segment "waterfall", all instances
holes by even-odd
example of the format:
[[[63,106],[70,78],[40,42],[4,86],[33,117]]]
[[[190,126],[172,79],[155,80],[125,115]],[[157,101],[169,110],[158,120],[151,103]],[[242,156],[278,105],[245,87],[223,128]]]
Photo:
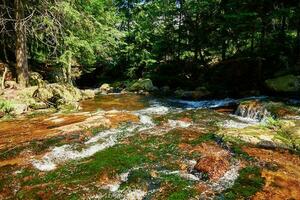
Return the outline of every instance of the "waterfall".
[[[244,102],[240,104],[235,112],[235,115],[255,120],[261,121],[270,116],[271,116],[270,112],[268,111],[262,103],[257,100],[252,100],[254,101],[250,101]]]

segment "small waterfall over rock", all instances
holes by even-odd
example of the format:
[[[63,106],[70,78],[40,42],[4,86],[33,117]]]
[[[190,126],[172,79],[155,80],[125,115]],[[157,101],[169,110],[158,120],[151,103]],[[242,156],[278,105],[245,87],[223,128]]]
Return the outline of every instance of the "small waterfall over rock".
[[[271,114],[260,101],[256,100],[252,100],[250,101],[242,102],[238,107],[236,111],[235,110],[235,115],[246,118],[255,120],[262,121],[268,117],[272,116],[271,115]]]

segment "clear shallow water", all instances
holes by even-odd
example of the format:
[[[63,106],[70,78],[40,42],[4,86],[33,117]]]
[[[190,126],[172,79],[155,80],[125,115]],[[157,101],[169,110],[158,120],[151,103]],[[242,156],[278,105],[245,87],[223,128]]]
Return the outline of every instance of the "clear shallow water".
[[[229,106],[233,104],[237,104],[239,100],[230,99],[194,101],[189,101],[169,99],[165,100],[155,100],[148,98],[143,98],[139,96],[126,96],[124,101],[121,95],[111,95],[109,96],[104,96],[105,100],[101,99],[102,104],[96,101],[94,103],[88,103],[88,108],[94,110],[111,109],[115,112],[119,110],[123,112],[127,112],[136,116],[139,118],[139,122],[130,123],[117,128],[105,130],[96,134],[83,144],[80,145],[80,150],[78,150],[78,144],[71,144],[55,147],[40,159],[33,159],[32,163],[34,167],[42,171],[50,171],[55,169],[59,165],[70,160],[77,160],[89,157],[100,151],[116,145],[120,140],[146,130],[152,130],[153,133],[162,131],[166,132],[166,131],[180,127],[181,128],[189,128],[193,123],[177,120],[173,120],[169,119],[166,124],[162,127],[157,128],[153,120],[153,116],[161,115],[165,115],[169,113],[177,113],[185,110],[215,108]],[[226,128],[242,128],[259,123],[258,121],[250,119],[235,116],[237,120],[226,120],[222,126]],[[128,104],[134,107],[122,106],[121,105],[127,103],[130,99],[132,101]],[[113,97],[114,101],[110,102]],[[127,108],[129,110],[123,110]]]

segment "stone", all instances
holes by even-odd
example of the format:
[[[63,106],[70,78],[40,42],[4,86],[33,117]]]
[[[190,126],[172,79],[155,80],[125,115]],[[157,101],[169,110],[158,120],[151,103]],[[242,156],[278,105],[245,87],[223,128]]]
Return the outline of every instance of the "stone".
[[[139,80],[132,84],[128,89],[128,90],[132,92],[144,90],[143,91],[151,92],[149,91],[153,91],[155,90],[155,86],[154,88],[152,81],[149,79],[139,79]]]
[[[15,82],[17,81],[5,81],[5,82],[4,86],[5,84],[5,88],[12,89],[18,89],[19,87],[19,85]]]
[[[37,86],[42,87],[45,83],[43,79],[42,75],[38,74],[40,73],[35,72],[31,72],[29,76],[29,85],[32,86]]]
[[[289,75],[287,75],[279,77],[273,79],[269,79],[265,81],[265,82],[267,89],[268,89],[274,92],[299,92],[300,90],[300,76],[296,76],[291,74]]]
[[[13,105],[13,109],[12,114],[16,115],[20,115],[26,113],[28,110],[28,106],[29,105],[20,103],[16,103]]]
[[[202,156],[197,162],[197,164],[193,167],[196,171],[208,174],[208,177],[212,180],[217,180],[221,178],[230,168],[230,153],[227,151],[221,148],[217,145],[213,143],[204,143],[196,149],[201,152]]]
[[[109,84],[105,83],[104,84],[103,83],[99,89],[99,92],[102,94],[107,94],[113,92],[113,86],[112,88]]]
[[[249,100],[251,101],[247,101],[243,102],[240,104],[235,112],[235,115],[260,121],[269,117],[271,117],[271,114],[263,104],[263,103],[260,102],[256,100]]]
[[[66,85],[60,84],[48,84],[41,88],[39,88],[34,92],[33,97],[37,102],[43,102],[47,104],[55,107],[58,108],[64,105],[76,105],[72,107],[78,107],[76,103],[82,99],[82,92],[78,89],[71,85],[65,84]]]

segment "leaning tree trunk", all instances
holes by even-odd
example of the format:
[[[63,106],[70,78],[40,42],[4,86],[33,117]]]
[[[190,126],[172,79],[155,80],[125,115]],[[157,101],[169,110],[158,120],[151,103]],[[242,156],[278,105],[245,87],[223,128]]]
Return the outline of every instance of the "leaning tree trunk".
[[[16,64],[17,80],[20,86],[22,87],[26,87],[28,83],[29,76],[28,69],[27,50],[27,46],[26,29],[24,19],[24,0],[15,0],[15,12],[16,22],[15,26],[16,30]]]

